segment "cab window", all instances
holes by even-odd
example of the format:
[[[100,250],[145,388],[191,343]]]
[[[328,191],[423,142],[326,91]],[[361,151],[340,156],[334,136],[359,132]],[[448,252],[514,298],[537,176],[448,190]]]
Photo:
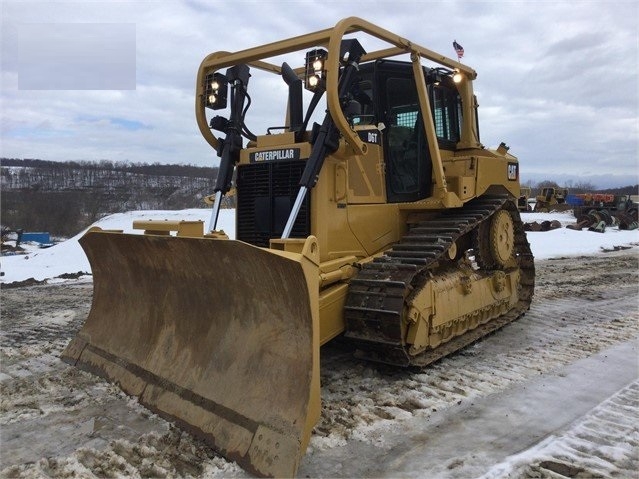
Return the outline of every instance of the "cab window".
[[[451,147],[455,147],[460,138],[461,122],[462,118],[461,113],[461,101],[456,89],[444,86],[435,86],[432,90],[432,106],[435,129],[441,148],[449,149]]]

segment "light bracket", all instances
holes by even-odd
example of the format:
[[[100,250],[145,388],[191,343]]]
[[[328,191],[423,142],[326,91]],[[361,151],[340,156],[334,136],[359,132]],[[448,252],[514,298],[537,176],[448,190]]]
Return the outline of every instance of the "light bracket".
[[[205,107],[215,110],[225,109],[227,107],[228,85],[228,80],[226,76],[218,72],[206,75],[205,79],[204,96],[203,98]]]
[[[325,85],[326,73],[325,64],[328,53],[325,49],[315,49],[306,53],[305,70],[304,84],[306,89],[313,92],[321,89],[325,89]]]

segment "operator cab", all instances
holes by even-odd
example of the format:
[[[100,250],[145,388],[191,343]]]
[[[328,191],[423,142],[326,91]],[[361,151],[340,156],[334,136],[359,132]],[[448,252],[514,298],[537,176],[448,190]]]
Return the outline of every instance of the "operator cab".
[[[360,65],[359,77],[350,91],[350,98],[360,105],[359,112],[349,117],[353,125],[379,125],[383,144],[386,172],[387,201],[392,203],[416,201],[431,196],[432,184],[432,162],[424,132],[423,116],[419,106],[418,96],[411,63],[388,60],[380,60]],[[460,136],[462,116],[461,99],[450,76],[439,69],[424,69],[439,149],[454,151]]]

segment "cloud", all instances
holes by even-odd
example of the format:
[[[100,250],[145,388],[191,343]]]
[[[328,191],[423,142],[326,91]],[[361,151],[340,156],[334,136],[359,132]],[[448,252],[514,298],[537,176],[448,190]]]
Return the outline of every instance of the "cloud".
[[[151,129],[153,128],[139,121],[126,119],[122,118],[110,118],[109,120],[111,124],[118,126],[130,131],[138,131],[144,129]]]
[[[217,164],[215,153],[202,138],[194,119],[194,92],[196,72],[203,57],[216,50],[234,51],[330,27],[343,17],[357,15],[449,57],[455,57],[451,40],[456,39],[465,47],[464,61],[479,72],[474,86],[479,99],[481,140],[492,148],[504,140],[522,163],[522,174],[566,175],[575,172],[636,178],[639,134],[638,65],[639,14],[635,2],[487,2],[465,1],[443,2],[386,1],[322,2],[211,2],[200,0],[161,2],[134,0],[113,3],[104,1],[27,2],[5,0],[2,7],[2,135],[1,156],[34,157],[57,160],[102,159],[154,162],[178,162],[205,165]],[[47,25],[128,24],[135,28],[135,90],[19,90],[19,34],[36,23]],[[283,124],[283,105],[272,105],[271,96],[284,94],[286,86],[275,77],[260,85],[260,75],[255,71],[248,88],[253,101],[246,123],[256,133],[264,133],[267,127]],[[90,44],[93,51],[106,43]],[[69,53],[79,45],[67,45]]]
[[[89,115],[81,115],[76,118],[77,122],[89,122],[89,128],[94,128],[98,127],[102,128],[114,126],[130,131],[137,131],[141,130],[152,129],[153,127],[140,121],[126,118],[102,118]]]
[[[30,23],[20,25],[18,39],[19,60],[18,65],[18,87],[22,90],[91,90],[110,89],[119,90],[136,89],[136,67],[135,24],[126,23],[118,24],[88,23]]]

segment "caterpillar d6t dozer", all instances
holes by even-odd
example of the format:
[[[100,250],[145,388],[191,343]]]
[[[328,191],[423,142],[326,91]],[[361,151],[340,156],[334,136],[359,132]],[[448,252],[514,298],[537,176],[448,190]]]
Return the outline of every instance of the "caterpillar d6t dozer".
[[[294,476],[320,414],[319,354],[321,345],[340,335],[359,357],[402,367],[421,367],[472,342],[520,316],[529,308],[534,288],[534,264],[516,204],[520,194],[518,161],[503,143],[493,151],[483,147],[479,140],[477,106],[472,84],[477,74],[471,68],[358,18],[346,18],[332,28],[241,51],[213,53],[204,59],[197,74],[195,108],[201,134],[221,158],[211,221],[205,229],[202,222],[136,222],[143,235],[93,229],[80,240],[95,274],[93,306],[85,325],[63,353],[66,361],[112,380],[151,409],[186,428],[253,473],[266,476]],[[233,188],[237,196],[235,240],[216,230],[222,197]],[[247,125],[250,104],[265,125],[263,134],[254,135]],[[273,111],[278,92],[282,97],[278,116],[269,123],[262,119]],[[316,124],[313,112],[326,101]]]

